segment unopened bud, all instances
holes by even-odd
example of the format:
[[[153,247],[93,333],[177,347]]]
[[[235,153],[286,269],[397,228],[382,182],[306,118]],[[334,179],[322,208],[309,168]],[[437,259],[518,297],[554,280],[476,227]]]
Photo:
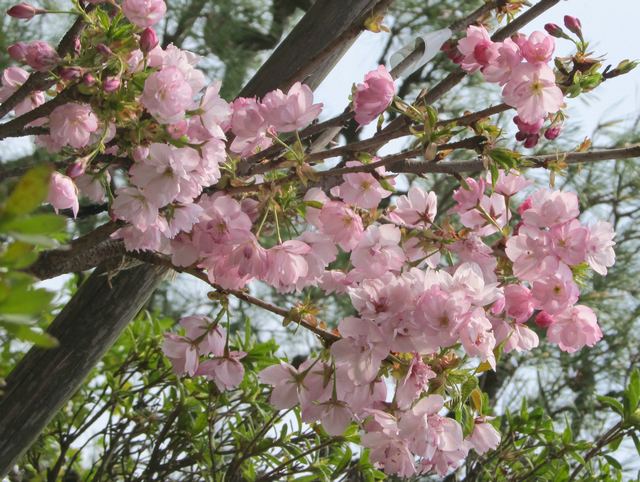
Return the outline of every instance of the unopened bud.
[[[109,76],[103,81],[102,86],[104,91],[110,93],[115,91],[119,89],[121,82],[120,78],[115,76]]]
[[[80,161],[77,161],[67,167],[66,171],[66,175],[71,178],[75,178],[80,176],[85,173],[85,168],[84,163]]]
[[[29,43],[26,47],[26,54],[25,59],[26,63],[34,69],[41,72],[45,72],[50,70],[58,64],[60,60],[60,58],[55,49],[48,42],[38,40]]]
[[[537,325],[542,328],[546,328],[548,327],[555,322],[554,318],[549,314],[547,312],[541,311],[536,317],[534,321],[535,321],[536,325]]]
[[[527,139],[528,135],[527,133],[520,131],[518,131],[515,135],[515,139],[520,142],[521,142]]]
[[[90,73],[85,73],[83,76],[82,81],[86,86],[90,86],[94,84],[95,82],[95,77]]]
[[[464,57],[457,47],[456,43],[452,41],[447,41],[442,45],[441,49],[447,56],[451,61],[457,64],[461,63]]]
[[[6,11],[8,15],[14,18],[29,20],[38,14],[45,13],[45,10],[38,9],[29,4],[25,3],[20,3],[13,6]]]
[[[554,37],[558,38],[562,38],[566,37],[566,35],[563,30],[560,26],[554,23],[547,23],[544,27],[548,34]]]
[[[582,28],[580,20],[576,17],[568,15],[564,15],[564,23],[567,28],[572,32],[577,35],[581,37],[582,35]]]
[[[140,48],[143,53],[147,53],[154,49],[158,44],[158,38],[156,33],[154,29],[150,27],[146,27],[143,31],[140,36],[140,40],[139,42]]]
[[[560,125],[556,125],[547,129],[544,134],[545,138],[549,140],[555,140],[560,134],[561,130],[561,126]]]
[[[62,79],[67,81],[79,79],[82,75],[82,69],[78,67],[63,67],[59,70],[59,74]]]
[[[75,36],[73,39],[73,49],[75,54],[78,55],[81,53],[81,42],[79,37]]]
[[[27,48],[27,44],[24,42],[18,42],[8,47],[7,51],[10,57],[14,60],[18,62],[24,62],[26,57]]]
[[[535,147],[538,143],[539,139],[539,134],[532,134],[528,135],[524,143],[524,147],[527,148],[531,148]]]
[[[113,54],[112,50],[106,45],[104,43],[100,43],[96,45],[96,50],[102,55],[106,57],[112,56]]]

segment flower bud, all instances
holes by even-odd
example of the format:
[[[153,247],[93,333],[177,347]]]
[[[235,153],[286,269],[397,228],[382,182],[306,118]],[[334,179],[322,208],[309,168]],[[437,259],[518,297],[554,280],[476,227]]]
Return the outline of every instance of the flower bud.
[[[582,28],[580,20],[576,17],[565,15],[564,18],[564,23],[567,28],[572,32],[577,35],[581,37],[582,33],[581,28]]]
[[[26,57],[27,45],[25,42],[18,42],[8,47],[7,51],[10,57],[14,60],[18,62],[24,62]]]
[[[12,17],[15,18],[28,20],[34,17],[35,15],[40,14],[45,12],[44,10],[38,9],[29,4],[25,3],[20,3],[13,6],[7,10],[7,14]]]
[[[544,311],[541,311],[535,318],[535,324],[542,328],[546,328],[548,327],[555,322],[554,318],[551,315]]]
[[[78,55],[81,53],[81,42],[79,37],[77,36],[76,35],[73,39],[73,49],[75,54]]]
[[[82,75],[82,69],[78,67],[63,67],[59,70],[59,74],[62,79],[67,81],[79,79]]]
[[[115,76],[109,76],[107,77],[106,77],[102,84],[103,90],[106,92],[110,93],[115,91],[119,89],[121,82],[120,78]]]
[[[108,46],[103,43],[100,43],[96,45],[96,50],[102,55],[106,57],[112,56],[113,52]]]
[[[36,71],[45,72],[50,70],[58,64],[60,60],[60,58],[55,49],[47,42],[37,40],[39,41],[33,41],[26,45],[26,51],[25,62]]]
[[[528,135],[525,132],[519,131],[515,134],[515,139],[520,142],[521,142],[527,139]]]
[[[86,86],[90,86],[94,84],[95,82],[95,77],[90,73],[85,73],[83,76],[82,81]]]
[[[531,148],[535,147],[538,143],[539,139],[539,134],[532,134],[528,135],[524,143],[524,147],[527,148]]]
[[[547,32],[550,35],[557,38],[562,38],[566,37],[566,35],[563,30],[560,26],[554,23],[547,23],[544,27],[544,28]]]
[[[559,125],[554,125],[546,130],[544,134],[545,138],[549,140],[555,140],[559,135],[561,131],[561,126]]]
[[[66,175],[72,179],[80,176],[85,173],[85,168],[84,163],[80,161],[77,161],[67,167],[66,171]]]
[[[143,31],[140,36],[139,46],[143,53],[147,53],[154,49],[158,44],[158,38],[156,33],[154,29],[150,27],[146,27]]]

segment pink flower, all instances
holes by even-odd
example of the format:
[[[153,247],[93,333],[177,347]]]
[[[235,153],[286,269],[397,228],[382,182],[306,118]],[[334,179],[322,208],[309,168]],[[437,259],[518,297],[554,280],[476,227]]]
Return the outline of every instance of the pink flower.
[[[502,170],[500,170],[498,179],[495,185],[495,191],[503,195],[511,197],[522,191],[533,183],[517,173],[506,173]]]
[[[436,377],[436,373],[431,370],[429,366],[425,364],[420,356],[416,353],[414,353],[411,363],[404,378],[398,382],[396,390],[396,395],[395,399],[400,409],[408,409],[414,401],[419,397],[422,392],[426,391],[429,379]]]
[[[579,213],[579,207],[578,198],[576,194],[570,192],[552,191],[542,189],[535,192],[531,197],[531,207],[522,213],[522,218],[525,225],[541,228],[551,227],[555,225],[563,224],[578,217]]]
[[[245,357],[247,353],[240,351],[230,351],[227,355],[207,360],[201,363],[196,373],[198,375],[202,375],[211,380],[213,380],[219,390],[224,391],[230,390],[236,387],[241,383],[244,376],[244,368],[242,364],[239,360]]]
[[[191,204],[175,204],[170,206],[164,213],[164,217],[158,218],[166,221],[166,225],[160,226],[163,233],[167,238],[172,239],[177,236],[180,232],[191,232],[192,226],[199,222],[200,217],[203,213],[203,209],[199,205],[190,203]]]
[[[122,6],[122,10],[124,14],[130,22],[141,28],[151,27],[158,22],[165,16],[166,10],[166,3],[162,0],[124,0]]]
[[[501,438],[500,434],[490,423],[486,422],[486,418],[483,417],[475,420],[473,431],[470,436],[466,439],[471,445],[477,453],[481,455],[491,450],[494,450],[500,444]]]
[[[333,239],[344,251],[349,251],[355,247],[361,239],[364,230],[362,220],[357,214],[343,203],[335,201],[328,201],[324,205],[320,213],[319,219],[322,225],[322,231]]]
[[[455,212],[463,212],[475,208],[482,198],[486,187],[486,181],[483,179],[476,180],[472,178],[466,178],[463,186],[454,191],[453,196],[454,200],[459,204],[454,209]]]
[[[270,403],[276,408],[280,410],[291,408],[298,404],[298,392],[304,380],[304,376],[293,366],[284,362],[280,362],[280,364],[267,367],[259,372],[258,375],[260,382],[274,386],[270,398]]]
[[[596,315],[589,307],[581,305],[577,305],[555,316],[555,322],[551,324],[547,330],[547,336],[550,342],[558,344],[561,350],[571,353],[575,352],[585,346],[593,347],[602,337],[603,335],[597,323]]]
[[[548,63],[552,58],[555,47],[555,40],[545,32],[535,31],[526,39],[521,40],[519,44],[523,56],[529,63],[533,64]]]
[[[413,186],[409,190],[407,196],[401,196],[397,202],[397,207],[393,212],[394,217],[398,217],[405,224],[411,227],[417,226],[422,227],[430,225],[435,218],[437,211],[437,198],[434,192],[426,192],[421,188]]]
[[[519,116],[524,122],[535,123],[548,114],[557,112],[564,105],[563,93],[556,84],[554,71],[545,64],[533,65],[526,62],[514,68],[510,79],[505,86],[502,93],[504,102],[511,106],[516,108]]]
[[[193,104],[193,92],[190,85],[186,80],[182,72],[176,67],[170,66],[152,74],[146,80],[140,101],[143,105],[156,120],[163,124],[171,124],[176,123],[183,119],[185,115],[185,111]]]
[[[532,295],[538,308],[543,310],[552,315],[565,310],[575,303],[578,299],[579,295],[579,289],[573,280],[571,271],[565,264],[560,264],[557,271],[544,278],[534,281],[532,287]]]
[[[521,285],[508,285],[504,287],[505,307],[507,314],[515,319],[519,323],[526,322],[533,313],[535,306],[534,300],[529,289]]]
[[[467,27],[466,36],[458,42],[458,49],[464,56],[461,62],[461,67],[466,71],[470,73],[474,72],[495,62],[499,58],[498,44],[492,42],[486,29],[482,26],[472,26]]]
[[[498,55],[496,59],[482,68],[482,73],[486,80],[490,82],[494,82],[503,85],[507,83],[511,76],[513,69],[522,63],[522,57],[519,46],[512,40],[508,38],[504,42],[495,44],[497,49]]]
[[[491,320],[497,345],[502,344],[504,353],[508,353],[514,350],[519,352],[531,350],[539,345],[539,339],[536,333],[523,324],[515,322],[510,323],[497,318]]]
[[[397,227],[388,224],[379,226],[373,225],[369,226],[356,246],[351,253],[351,262],[355,268],[369,278],[375,278],[382,275],[388,271],[400,271],[405,260],[405,256],[403,251],[399,244],[401,237],[400,231]]]
[[[549,233],[551,241],[551,251],[562,261],[571,267],[580,264],[585,260],[587,247],[587,240],[589,233],[587,229],[581,225],[579,221],[574,219],[564,224],[554,226],[550,229]]]
[[[229,256],[229,262],[238,268],[238,274],[241,276],[249,276],[258,278],[262,278],[266,276],[269,270],[269,252],[260,245],[258,239],[251,233],[245,240],[237,244],[232,250]]]
[[[356,86],[353,96],[353,103],[355,114],[355,120],[361,125],[365,125],[371,122],[383,112],[384,112],[391,103],[395,94],[395,87],[393,79],[384,66],[380,65],[377,69],[366,74],[364,82]]]
[[[374,321],[379,324],[389,321],[397,316],[403,311],[407,309],[407,305],[411,302],[411,294],[406,285],[401,279],[390,274],[374,279],[366,279],[357,286],[351,287],[348,292],[352,303],[354,307],[362,317]]]
[[[427,332],[427,337],[432,339],[434,347],[447,346],[454,344],[458,337],[458,330],[463,320],[463,315],[469,310],[470,306],[469,302],[464,298],[456,297],[454,302],[450,294],[437,286],[432,286],[421,295],[416,304],[415,315],[416,321],[420,322],[420,328]]]
[[[139,46],[140,44],[140,50],[144,53],[148,53],[152,50],[158,45],[159,41],[158,37],[154,29],[150,27],[146,27],[140,35]]]
[[[323,274],[327,266],[336,259],[338,252],[337,247],[327,235],[317,232],[306,231],[297,239],[309,245],[311,249],[305,257],[308,265],[308,272],[302,283],[305,286],[316,283]],[[301,287],[299,282],[299,288]]]
[[[81,148],[87,145],[90,141],[90,134],[98,130],[98,120],[90,105],[77,103],[73,102],[62,105],[55,108],[49,117],[50,133],[52,140],[62,146],[67,145],[76,148]]]
[[[414,463],[414,456],[409,449],[407,441],[403,440],[398,434],[398,429],[395,419],[389,416],[391,420],[378,430],[369,430],[361,435],[361,442],[363,446],[369,448],[371,461],[381,466],[386,474],[394,474],[400,477],[410,477],[416,474],[416,469]],[[380,412],[381,417],[384,412]]]
[[[588,229],[588,236],[586,244],[586,261],[593,270],[603,276],[607,274],[607,268],[613,266],[615,262],[615,252],[613,247],[616,243],[613,240],[615,233],[611,224],[607,222],[600,221]]]
[[[265,281],[280,290],[286,290],[291,289],[298,279],[306,276],[308,272],[308,265],[304,256],[310,252],[311,248],[304,242],[293,240],[288,240],[281,244],[275,246],[268,250],[268,268],[265,277]]]
[[[2,84],[0,88],[0,103],[5,101],[29,78],[29,73],[23,69],[18,67],[9,67],[2,72]],[[17,117],[37,107],[45,102],[44,92],[36,91],[29,95],[26,99],[17,104],[14,110]]]
[[[331,353],[337,362],[345,365],[349,377],[355,384],[367,384],[376,378],[382,361],[389,353],[388,343],[382,333],[376,325],[369,321],[353,317],[347,317],[340,322],[339,329],[342,338],[331,345]]]
[[[26,44],[24,61],[35,70],[42,72],[46,72],[50,70],[60,62],[60,58],[54,48],[47,42],[38,40]]]
[[[248,156],[271,145],[272,141],[266,135],[268,125],[263,115],[260,105],[255,98],[248,98],[238,97],[232,104],[231,129],[236,136],[232,143],[230,148],[233,152],[241,154],[243,156]]]
[[[535,228],[525,225],[518,230],[518,235],[510,237],[507,241],[505,251],[508,257],[513,263],[513,274],[517,277],[522,280],[532,281],[548,273],[550,274],[557,270],[558,264],[557,258],[551,255],[548,239],[544,233]]]
[[[482,309],[477,308],[469,315],[467,319],[460,327],[460,339],[466,353],[470,356],[477,356],[483,361],[487,361],[494,370],[497,363],[493,352],[496,342],[492,329],[492,325],[485,315]]]
[[[536,317],[534,321],[535,321],[536,325],[540,327],[541,328],[547,328],[552,324],[555,322],[555,318],[551,315],[543,311],[540,311]]]
[[[106,193],[100,177],[85,173],[74,179],[75,182],[81,194],[93,201],[97,203],[104,201]],[[111,177],[107,170],[104,174],[107,183]]]
[[[198,352],[204,355],[212,354],[215,356],[222,356],[226,345],[226,331],[218,325],[213,326],[213,320],[205,316],[199,315],[192,315],[180,319],[179,323],[185,330],[186,337],[193,342],[197,344]]]
[[[179,375],[187,374],[191,376],[195,375],[199,365],[199,354],[196,346],[192,341],[185,337],[180,336],[173,333],[165,333],[162,350],[165,355],[171,362],[175,373]]]
[[[115,217],[129,222],[139,230],[144,231],[149,227],[156,224],[158,216],[158,207],[151,203],[149,201],[140,190],[134,187],[120,188],[116,193],[116,197],[111,207]]]
[[[51,176],[47,201],[52,205],[57,213],[59,209],[71,209],[75,218],[79,209],[78,194],[78,190],[72,179],[66,176],[54,171]]]
[[[365,209],[371,209],[376,208],[382,199],[389,197],[392,193],[383,188],[372,174],[364,172],[358,173],[350,173],[343,175],[344,182],[338,187],[339,195],[346,203],[352,205]],[[350,161],[346,163],[347,167],[359,166],[363,164],[358,161]],[[379,174],[384,175],[384,167]]]
[[[221,86],[221,82],[216,82],[207,88],[200,103],[200,109],[203,111],[199,118],[201,122],[202,127],[207,131],[209,135],[219,139],[225,139],[224,130],[230,122],[231,116],[231,106],[219,96],[219,91]]]
[[[310,88],[306,85],[296,82],[290,88],[286,95],[279,89],[267,93],[263,98],[261,104],[261,111],[267,123],[274,127],[279,132],[288,132],[304,128],[317,118],[323,107],[323,103],[313,104],[313,94]]]

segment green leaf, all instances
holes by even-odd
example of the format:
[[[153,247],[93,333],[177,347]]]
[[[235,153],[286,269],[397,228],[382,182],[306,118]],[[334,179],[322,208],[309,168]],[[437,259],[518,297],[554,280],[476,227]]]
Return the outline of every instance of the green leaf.
[[[21,241],[17,241],[8,245],[5,250],[0,256],[0,265],[14,269],[19,269],[27,267],[37,258],[37,254],[34,250],[34,246],[28,243],[25,243]]]
[[[625,392],[625,397],[628,399],[631,411],[634,412],[638,407],[640,400],[640,369],[634,369],[631,374],[628,386]]]
[[[40,165],[31,169],[20,179],[7,200],[4,207],[4,214],[10,216],[17,216],[30,213],[43,203],[48,193],[48,187],[52,170],[49,165]]]
[[[603,455],[606,460],[614,467],[619,470],[622,470],[622,467],[620,463],[613,457],[609,455]]]
[[[29,326],[25,325],[8,324],[0,322],[1,327],[2,326],[10,333],[20,340],[35,344],[37,346],[44,348],[54,348],[58,346],[58,341],[52,336],[47,333],[42,332]]]
[[[623,416],[624,410],[623,404],[617,400],[611,397],[605,396],[597,396],[598,401],[604,405],[611,408],[619,414]]]
[[[516,167],[520,158],[520,154],[511,150],[503,148],[493,148],[489,153],[490,158],[492,159],[497,166],[506,169],[508,169]]]
[[[29,235],[36,234],[49,234],[62,231],[66,226],[66,218],[53,214],[35,214],[37,215],[25,216],[11,219],[0,224],[0,230],[16,233],[20,233]]]
[[[631,432],[631,437],[633,441],[637,451],[638,455],[640,455],[640,440],[635,432]]]
[[[42,247],[49,248],[55,248],[59,246],[59,243],[54,239],[46,235],[40,234],[28,234],[15,232],[11,232],[11,236],[17,240],[26,243]]]
[[[4,316],[7,314],[15,314],[38,315],[47,309],[53,297],[53,293],[43,289],[18,289],[12,291],[10,296],[5,299],[0,305],[0,316]]]

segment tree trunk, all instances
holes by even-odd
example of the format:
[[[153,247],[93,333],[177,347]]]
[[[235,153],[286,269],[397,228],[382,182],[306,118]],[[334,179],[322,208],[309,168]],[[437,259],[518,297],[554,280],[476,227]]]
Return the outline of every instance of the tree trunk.
[[[60,341],[59,348],[48,350],[32,348],[8,377],[6,390],[0,401],[0,476],[6,474],[19,457],[28,449],[58,410],[78,389],[88,374],[151,295],[167,270],[155,266],[143,265],[121,272],[109,281],[99,267],[86,281],[54,321],[48,331]],[[387,6],[393,0],[318,0],[242,91],[243,96],[260,96],[276,87],[285,88],[299,79],[315,89],[351,45],[363,28],[364,21],[373,11]]]

